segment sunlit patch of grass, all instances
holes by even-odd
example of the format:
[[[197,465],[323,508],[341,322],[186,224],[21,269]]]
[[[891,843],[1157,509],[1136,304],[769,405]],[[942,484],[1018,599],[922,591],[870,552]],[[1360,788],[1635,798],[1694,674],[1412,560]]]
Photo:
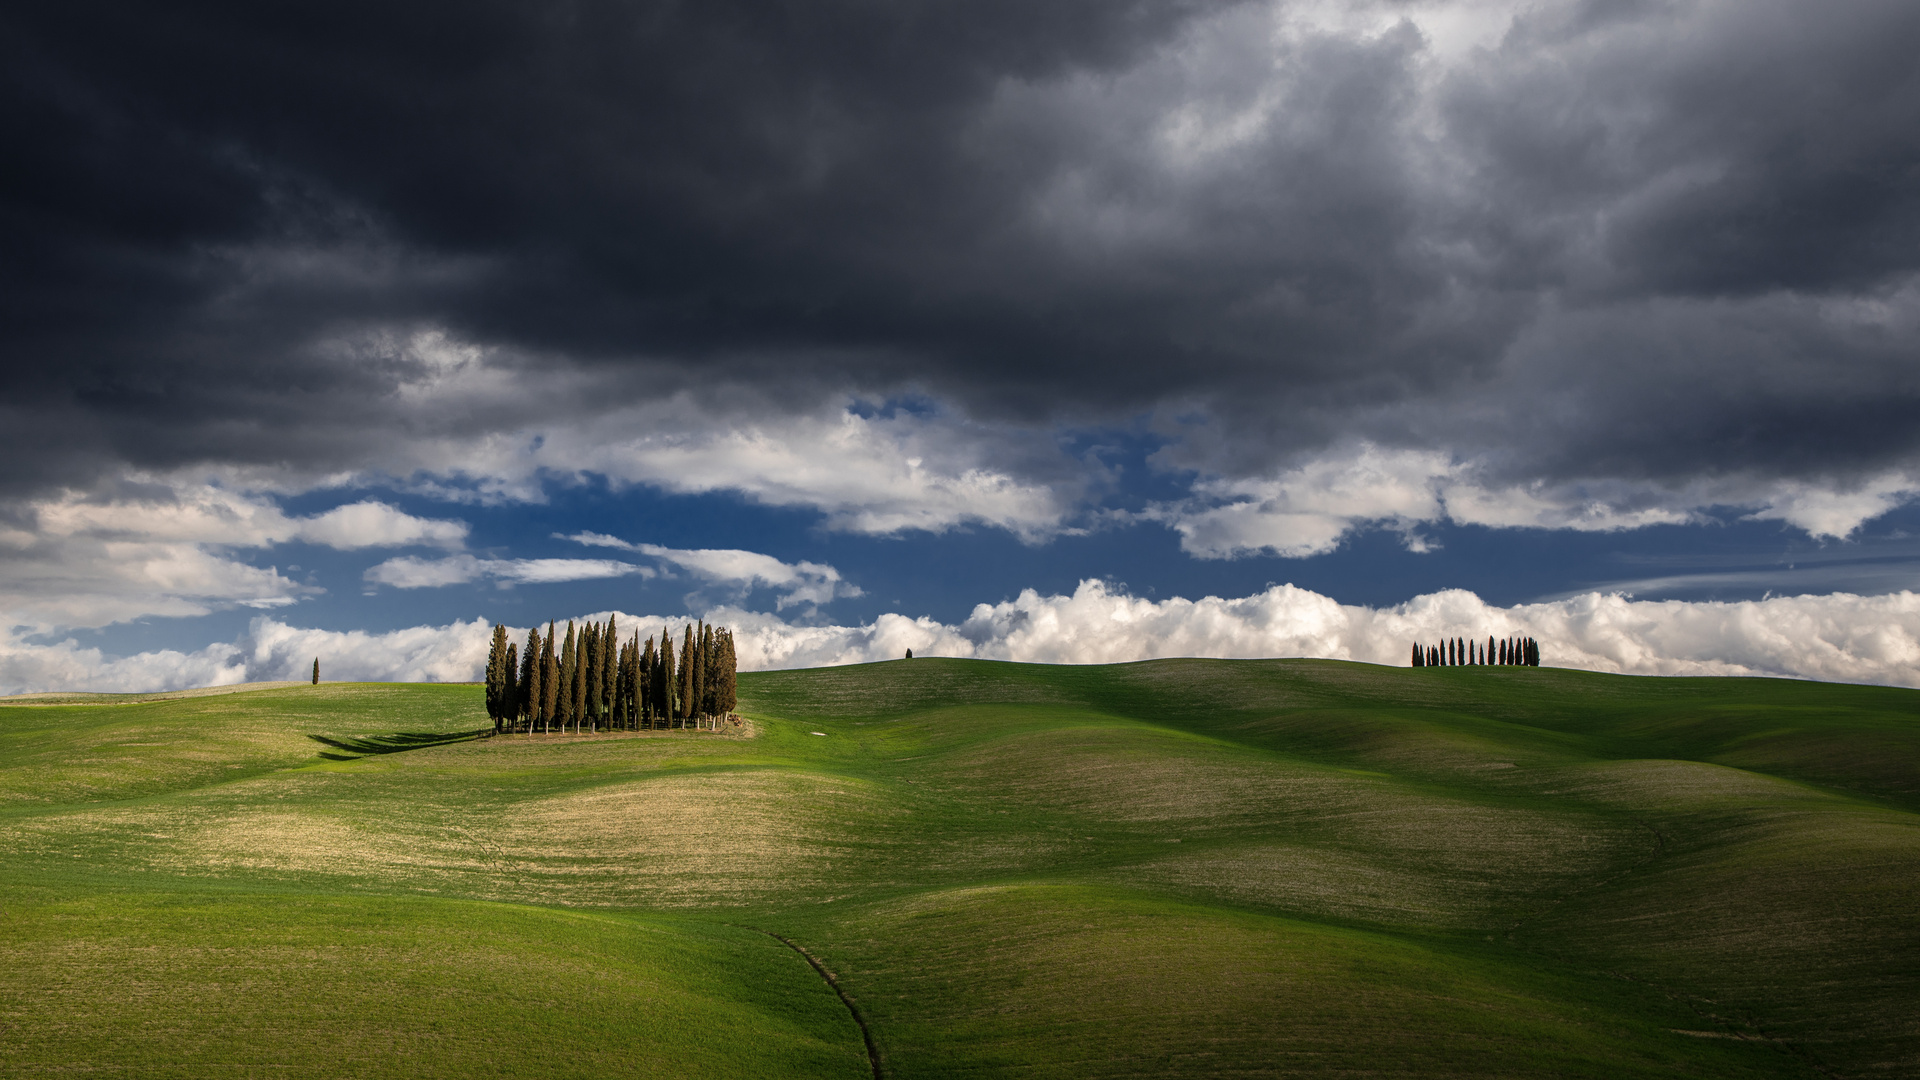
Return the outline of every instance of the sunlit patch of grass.
[[[711,923],[576,915],[516,906],[338,896],[141,893],[52,898],[17,889],[4,893],[7,932],[0,936],[0,1069],[11,1075],[94,1072],[189,1078],[220,1074],[332,1077],[615,1076],[870,1076],[860,1038],[844,1008],[798,956],[756,933]]]

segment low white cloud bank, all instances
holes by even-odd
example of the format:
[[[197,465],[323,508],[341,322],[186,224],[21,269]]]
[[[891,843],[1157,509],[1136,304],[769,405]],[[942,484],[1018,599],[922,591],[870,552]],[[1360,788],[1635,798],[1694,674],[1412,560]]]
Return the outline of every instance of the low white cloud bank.
[[[685,570],[706,581],[748,589],[764,585],[781,591],[775,603],[778,611],[798,604],[823,605],[838,597],[857,597],[865,594],[858,586],[845,581],[839,571],[831,565],[806,561],[787,563],[765,554],[739,549],[675,549],[649,543],[632,543],[610,535],[586,531],[557,537],[590,546],[610,547],[646,555]]]
[[[1324,657],[1403,666],[1412,643],[1449,637],[1528,635],[1541,640],[1546,665],[1643,675],[1763,675],[1920,687],[1920,594],[1798,596],[1739,602],[1640,601],[1597,592],[1550,602],[1496,608],[1459,589],[1429,594],[1390,608],[1355,607],[1289,584],[1243,598],[1147,600],[1122,594],[1097,581],[1085,581],[1070,595],[1042,596],[1030,590],[1003,604],[981,605],[959,625],[889,613],[860,626],[798,626],[772,614],[718,608],[704,613],[709,621],[734,627],[743,670],[848,664],[897,658],[905,653],[1051,663],[1110,663],[1169,657]],[[241,639],[189,653],[156,652],[115,659],[70,640],[53,644],[0,640],[0,689],[10,693],[44,690],[144,691],[256,680],[302,678],[316,656],[328,680],[474,681],[482,674],[491,626],[482,620],[372,634],[300,629],[260,615]],[[618,616],[623,634],[677,631],[687,618],[596,612],[587,618]]]
[[[389,546],[462,547],[470,528],[462,521],[417,517],[378,501],[360,501],[306,517],[290,516],[267,498],[214,485],[140,480],[111,495],[68,492],[13,508],[23,527],[0,529],[0,624],[42,633],[58,628],[94,627],[146,616],[189,617],[232,606],[267,608],[288,605],[320,590],[286,575],[278,566],[258,566],[235,553],[299,541],[344,550]]]
[[[1784,521],[1817,538],[1845,539],[1866,522],[1920,496],[1920,484],[1902,472],[1891,472],[1848,487],[1722,478],[1675,490],[1622,482],[1500,484],[1489,480],[1484,466],[1435,451],[1384,448],[1365,443],[1346,447],[1270,478],[1202,479],[1193,484],[1191,499],[1156,506],[1141,516],[1167,524],[1180,534],[1182,550],[1201,558],[1228,558],[1260,552],[1297,558],[1332,552],[1349,533],[1369,527],[1398,531],[1413,550],[1426,549],[1420,527],[1443,522],[1491,527],[1609,531],[1704,521],[1709,507],[1732,507],[1750,511],[1747,518]]]
[[[294,627],[270,616],[259,616],[237,641],[214,643],[191,653],[161,650],[114,658],[70,638],[50,645],[29,644],[12,637],[0,642],[0,690],[9,693],[68,690],[107,692],[149,692],[260,681],[307,679],[314,661],[320,660],[323,679],[343,681],[456,682],[475,680],[484,669],[491,628],[484,620],[408,628],[384,633],[326,631]]]

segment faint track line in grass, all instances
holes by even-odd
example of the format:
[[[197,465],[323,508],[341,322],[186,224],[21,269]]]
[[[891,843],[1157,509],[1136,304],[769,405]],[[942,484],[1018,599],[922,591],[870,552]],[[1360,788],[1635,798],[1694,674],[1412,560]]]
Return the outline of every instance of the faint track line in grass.
[[[771,938],[780,942],[800,955],[823,979],[842,1001],[862,1035],[874,1080],[884,1080],[881,1057],[867,1022],[854,1001],[839,984],[835,975],[807,950],[787,937],[755,927],[743,926],[744,928]]]

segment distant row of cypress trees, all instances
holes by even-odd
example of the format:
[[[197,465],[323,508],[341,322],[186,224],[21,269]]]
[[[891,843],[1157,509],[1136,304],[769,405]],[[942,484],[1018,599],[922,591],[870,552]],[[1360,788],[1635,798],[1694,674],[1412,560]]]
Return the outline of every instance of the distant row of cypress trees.
[[[570,620],[561,639],[552,622],[543,636],[537,627],[531,630],[523,651],[508,640],[505,628],[496,625],[486,671],[486,708],[497,732],[634,730],[676,726],[729,714],[737,705],[737,665],[732,631],[703,624],[687,624],[677,659],[672,634],[668,629],[642,643],[637,634],[622,642],[613,616],[605,624],[588,623],[577,630]]]
[[[1525,666],[1540,667],[1540,654],[1537,641],[1529,637],[1517,637],[1498,642],[1490,636],[1483,645],[1476,640],[1453,638],[1436,645],[1412,645],[1412,667],[1474,665]]]

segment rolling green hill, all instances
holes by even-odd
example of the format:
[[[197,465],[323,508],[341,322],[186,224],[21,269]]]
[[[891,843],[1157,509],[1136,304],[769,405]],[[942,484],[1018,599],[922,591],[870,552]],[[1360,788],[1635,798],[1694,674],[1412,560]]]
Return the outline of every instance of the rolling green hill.
[[[747,732],[486,737],[478,687],[323,684],[208,696],[74,697],[0,703],[0,1074],[415,1076],[873,1076],[891,1076],[1920,1076],[1920,691],[1768,680],[1644,679],[1525,667],[1397,669],[1326,661],[1162,661],[1097,668],[925,660],[740,676]]]

